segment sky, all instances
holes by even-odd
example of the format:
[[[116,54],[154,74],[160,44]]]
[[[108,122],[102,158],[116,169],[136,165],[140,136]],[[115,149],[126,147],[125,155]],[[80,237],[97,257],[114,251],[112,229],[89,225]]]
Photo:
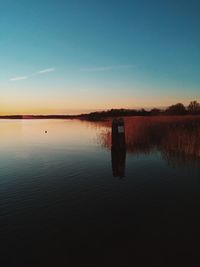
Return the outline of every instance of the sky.
[[[76,0],[0,0],[0,114],[76,114],[82,112],[114,108],[136,108],[165,107],[173,103],[181,102],[187,105],[192,100],[200,100],[200,0]]]

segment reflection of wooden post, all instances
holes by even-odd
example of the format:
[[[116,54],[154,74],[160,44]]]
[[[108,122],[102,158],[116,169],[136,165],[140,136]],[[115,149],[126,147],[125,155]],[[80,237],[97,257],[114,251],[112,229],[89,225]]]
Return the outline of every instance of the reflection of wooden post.
[[[126,152],[125,133],[125,128],[123,119],[114,119],[112,123],[112,148],[111,150],[112,162],[113,176],[116,177],[124,177],[125,175],[125,168]]]

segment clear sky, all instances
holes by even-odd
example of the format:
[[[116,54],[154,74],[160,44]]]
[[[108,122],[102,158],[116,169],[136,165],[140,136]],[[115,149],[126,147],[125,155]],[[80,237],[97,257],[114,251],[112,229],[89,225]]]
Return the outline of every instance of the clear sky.
[[[75,113],[82,111],[124,107],[124,108],[164,106],[181,101],[186,104],[191,100],[200,100],[200,0],[194,0],[0,0],[0,114],[58,114]]]

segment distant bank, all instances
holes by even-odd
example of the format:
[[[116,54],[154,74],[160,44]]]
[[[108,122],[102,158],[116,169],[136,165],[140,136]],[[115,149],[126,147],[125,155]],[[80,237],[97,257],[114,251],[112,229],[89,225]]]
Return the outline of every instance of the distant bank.
[[[200,115],[200,104],[196,101],[191,101],[189,105],[186,108],[182,103],[178,103],[174,105],[172,105],[168,107],[164,110],[154,108],[150,110],[140,109],[139,110],[133,109],[113,109],[105,111],[93,112],[85,114],[73,115],[8,115],[0,116],[0,119],[72,119],[97,120],[102,120],[108,118],[116,117],[137,116],[153,116],[172,115],[170,116],[177,115]]]
[[[77,118],[80,116],[74,115],[3,115],[5,116],[0,116],[0,119],[72,119]]]

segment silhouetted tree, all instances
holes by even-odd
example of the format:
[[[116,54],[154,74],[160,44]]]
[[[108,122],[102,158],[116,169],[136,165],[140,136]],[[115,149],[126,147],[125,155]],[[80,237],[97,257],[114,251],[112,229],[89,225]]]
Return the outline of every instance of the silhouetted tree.
[[[200,104],[196,101],[191,101],[187,109],[189,110],[187,111],[191,114],[195,114],[200,113]]]
[[[150,111],[150,115],[154,115],[153,116],[161,114],[161,110],[156,108],[154,108]]]
[[[182,103],[178,103],[174,105],[168,107],[165,112],[167,113],[165,114],[172,115],[184,115],[188,112],[187,111],[185,107]]]

